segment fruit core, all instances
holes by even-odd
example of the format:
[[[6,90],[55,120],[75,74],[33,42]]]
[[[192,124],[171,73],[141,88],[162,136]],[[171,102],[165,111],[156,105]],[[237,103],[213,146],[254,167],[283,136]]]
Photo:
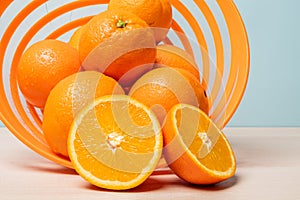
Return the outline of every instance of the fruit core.
[[[199,149],[198,156],[200,159],[206,156],[208,152],[210,152],[212,148],[212,142],[208,136],[206,132],[198,132],[197,134],[200,139],[201,139],[202,143],[202,147]]]
[[[112,149],[115,149],[121,146],[121,144],[124,138],[125,137],[115,132],[108,134],[106,140],[109,145]]]

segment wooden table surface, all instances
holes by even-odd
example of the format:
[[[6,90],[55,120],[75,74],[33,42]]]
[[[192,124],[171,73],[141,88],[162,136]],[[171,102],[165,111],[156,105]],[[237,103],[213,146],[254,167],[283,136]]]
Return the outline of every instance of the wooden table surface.
[[[203,199],[207,200],[214,199],[241,199],[300,200],[300,128],[226,128],[224,131],[232,145],[237,157],[237,171],[234,177],[222,183],[212,186],[196,186],[188,184],[182,181],[173,174],[161,175],[153,175],[144,183],[138,187],[132,190],[119,192],[104,190],[93,186],[84,180],[72,170],[53,163],[40,156],[28,148],[19,141],[6,128],[0,128],[0,200],[15,199],[49,199],[53,200],[64,199],[82,199],[86,200],[99,199],[111,199],[115,200],[124,199],[153,199],[157,200],[170,199]]]

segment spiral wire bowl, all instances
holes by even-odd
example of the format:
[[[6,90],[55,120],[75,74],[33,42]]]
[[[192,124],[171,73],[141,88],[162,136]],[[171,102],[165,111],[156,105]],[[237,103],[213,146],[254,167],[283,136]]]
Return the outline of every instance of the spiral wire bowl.
[[[22,53],[32,44],[43,39],[58,39],[64,41],[68,41],[73,32],[79,27],[87,22],[95,15],[107,8],[108,0],[60,1],[56,0],[50,1],[43,0],[37,1],[14,1],[9,0],[0,2],[0,36],[1,40],[0,53],[0,107],[0,119],[17,138],[34,151],[46,158],[64,166],[72,168],[71,162],[67,159],[59,156],[51,151],[45,140],[41,129],[42,121],[42,112],[38,109],[27,103],[18,88],[16,77],[16,69]],[[201,79],[211,103],[209,115],[221,129],[228,123],[239,105],[244,93],[247,83],[250,63],[249,58],[249,48],[247,34],[241,16],[232,0],[212,0],[208,1],[198,0],[190,1],[170,0],[173,10],[173,23],[167,37],[162,43],[175,45],[184,49],[193,55],[199,67]]]

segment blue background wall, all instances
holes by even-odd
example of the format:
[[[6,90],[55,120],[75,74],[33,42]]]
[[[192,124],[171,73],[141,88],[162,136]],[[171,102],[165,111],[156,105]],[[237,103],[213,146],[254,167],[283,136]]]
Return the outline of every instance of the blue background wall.
[[[230,126],[300,126],[300,53],[300,14],[299,9],[300,5],[300,1],[296,0],[253,0],[249,1],[241,0],[234,0],[243,18],[248,34],[250,44],[251,56],[251,65],[249,81],[244,97],[236,113],[230,122]]]
[[[250,44],[251,56],[251,64],[249,82],[243,99],[237,111],[228,126],[300,126],[300,77],[300,48],[300,14],[299,9],[300,5],[300,1],[296,0],[253,0],[249,1],[241,0],[234,0],[244,21],[248,34]]]

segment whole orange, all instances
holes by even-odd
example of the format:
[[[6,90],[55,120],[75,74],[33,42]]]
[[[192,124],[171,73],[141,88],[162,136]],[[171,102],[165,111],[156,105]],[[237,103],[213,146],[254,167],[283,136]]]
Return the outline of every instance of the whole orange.
[[[80,72],[67,77],[58,83],[51,92],[47,100],[44,111],[42,127],[46,140],[53,151],[64,156],[68,156],[67,147],[67,141],[69,130],[75,116],[84,106],[97,97],[113,94],[124,94],[124,92],[120,85],[113,79],[101,73],[92,71],[87,71],[85,72]]]
[[[186,51],[176,46],[170,45],[165,45],[167,44],[163,45],[158,45],[157,48],[157,52],[155,64],[154,68],[165,67],[169,67],[181,69],[185,70],[189,72],[195,76],[200,81],[200,77],[199,70],[195,61],[191,55]]]
[[[186,71],[181,69],[170,68],[164,67],[166,68],[160,68],[154,69],[148,72],[135,82],[129,92],[129,95],[151,108],[159,119],[160,123],[163,123],[165,116],[171,108],[175,105],[179,103],[184,103],[196,106],[202,109],[207,114],[209,110],[209,104],[207,96],[205,91],[199,81],[193,75]]]
[[[17,72],[17,78],[18,84],[22,93],[27,101],[31,104],[39,108],[43,108],[46,102],[48,96],[52,88],[61,80],[66,77],[79,71],[80,65],[79,54],[77,50],[72,47],[68,44],[58,40],[49,40],[40,41],[34,44],[27,49],[21,57],[18,65]]]
[[[152,31],[144,21],[135,15],[129,12],[118,10],[109,10],[101,13],[92,18],[82,29],[79,45],[79,52],[83,67],[86,70],[94,70],[99,71],[119,81],[120,85],[127,86],[131,84],[144,73],[152,68],[155,60],[156,52],[156,46],[154,36]]]
[[[118,9],[125,10],[131,12],[135,14],[145,21],[149,26],[154,28],[156,41],[158,42],[164,39],[166,36],[171,26],[172,22],[172,8],[170,2],[167,0],[125,0],[127,1],[121,0],[110,0],[108,7],[109,10]]]

